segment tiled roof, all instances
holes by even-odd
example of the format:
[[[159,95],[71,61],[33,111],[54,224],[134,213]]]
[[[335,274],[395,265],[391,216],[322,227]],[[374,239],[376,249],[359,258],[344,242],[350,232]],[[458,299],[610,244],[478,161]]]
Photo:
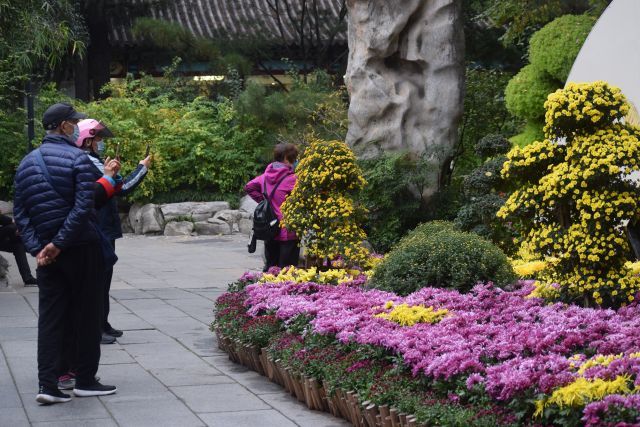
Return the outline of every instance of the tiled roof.
[[[147,9],[143,16],[176,22],[197,36],[212,38],[236,38],[249,36],[267,38],[279,41],[285,40],[288,45],[297,45],[299,37],[294,26],[299,24],[303,4],[312,11],[307,13],[305,20],[305,34],[315,37],[317,31],[323,40],[329,39],[336,31],[336,24],[340,21],[338,17],[343,13],[344,0],[164,0],[114,0],[112,4],[118,12],[110,16],[110,39],[114,45],[137,44],[131,30],[134,19],[125,7],[117,7],[118,4]],[[346,19],[342,19],[342,24],[335,37],[335,42],[346,43]],[[320,25],[316,28],[315,19],[316,15],[320,17],[319,21]],[[276,9],[280,11],[279,21]]]

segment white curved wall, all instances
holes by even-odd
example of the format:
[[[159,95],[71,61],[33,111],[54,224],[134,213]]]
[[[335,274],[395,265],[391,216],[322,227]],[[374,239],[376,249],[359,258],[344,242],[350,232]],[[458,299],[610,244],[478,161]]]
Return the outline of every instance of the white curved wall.
[[[640,0],[614,0],[600,18],[589,35],[578,56],[569,75],[568,82],[587,82],[599,80],[604,80],[612,85],[620,87],[625,95],[636,107],[640,107]]]

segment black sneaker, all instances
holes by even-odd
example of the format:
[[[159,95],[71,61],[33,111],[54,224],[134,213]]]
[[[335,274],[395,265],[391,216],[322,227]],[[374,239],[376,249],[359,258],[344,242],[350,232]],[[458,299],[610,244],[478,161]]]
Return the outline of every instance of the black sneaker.
[[[104,331],[105,334],[115,337],[120,337],[123,335],[123,331],[115,329],[112,327],[111,327]]]
[[[112,344],[116,342],[116,337],[110,335],[105,333],[102,333],[101,342],[101,344]]]
[[[51,404],[68,402],[71,400],[71,396],[60,391],[56,389],[50,389],[43,386],[39,387],[39,392],[36,397],[36,401],[42,404]]]
[[[76,386],[73,390],[74,395],[78,397],[82,397],[101,396],[115,394],[117,390],[116,386],[108,385],[104,385],[97,381],[93,385],[87,386]]]

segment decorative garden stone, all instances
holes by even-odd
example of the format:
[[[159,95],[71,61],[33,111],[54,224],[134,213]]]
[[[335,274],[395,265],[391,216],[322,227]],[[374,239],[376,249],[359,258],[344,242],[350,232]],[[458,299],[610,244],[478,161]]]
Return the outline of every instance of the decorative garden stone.
[[[345,80],[350,96],[348,142],[360,157],[373,157],[383,152],[408,151],[416,156],[427,154],[442,168],[450,164],[452,152],[458,139],[458,127],[463,110],[464,66],[464,42],[460,0],[403,0],[402,5],[386,0],[347,0],[349,11],[349,61]]]
[[[174,220],[181,217],[190,217],[195,221],[205,221],[209,218],[213,217],[217,212],[230,209],[229,202],[217,201],[211,202],[189,202],[166,204],[161,206],[162,213],[166,221]]]
[[[166,224],[164,231],[164,236],[190,236],[194,229],[194,224],[189,221],[173,221]]]
[[[195,222],[195,230],[198,235],[228,235],[232,234],[232,226],[222,221],[214,223],[205,221],[201,222]]]
[[[250,234],[253,228],[253,221],[250,219],[241,218],[238,224],[239,232],[243,234],[248,235]]]
[[[252,217],[254,212],[257,205],[257,204],[250,196],[246,195],[240,201],[239,211],[242,212],[247,213],[250,215],[248,218]]]
[[[223,221],[233,226],[233,224],[237,224],[241,217],[241,213],[237,210],[224,210],[215,214],[214,217],[207,220],[214,223],[217,221]]]
[[[136,234],[147,234],[162,233],[164,229],[164,225],[165,221],[159,206],[154,204],[149,204],[142,206],[134,204],[131,208],[129,214],[130,223]]]
[[[123,233],[133,233],[134,231],[130,223],[129,217],[129,213],[120,213],[121,227]]]

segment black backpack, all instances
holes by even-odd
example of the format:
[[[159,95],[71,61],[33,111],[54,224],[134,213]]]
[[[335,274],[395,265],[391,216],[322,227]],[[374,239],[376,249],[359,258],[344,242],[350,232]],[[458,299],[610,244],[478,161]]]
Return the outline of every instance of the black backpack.
[[[277,188],[286,176],[277,182],[270,195],[267,194],[266,183],[266,178],[263,184],[263,194],[264,198],[255,208],[253,219],[253,230],[254,238],[258,240],[269,241],[276,237],[280,231],[280,226],[279,221],[273,209],[271,202]]]

